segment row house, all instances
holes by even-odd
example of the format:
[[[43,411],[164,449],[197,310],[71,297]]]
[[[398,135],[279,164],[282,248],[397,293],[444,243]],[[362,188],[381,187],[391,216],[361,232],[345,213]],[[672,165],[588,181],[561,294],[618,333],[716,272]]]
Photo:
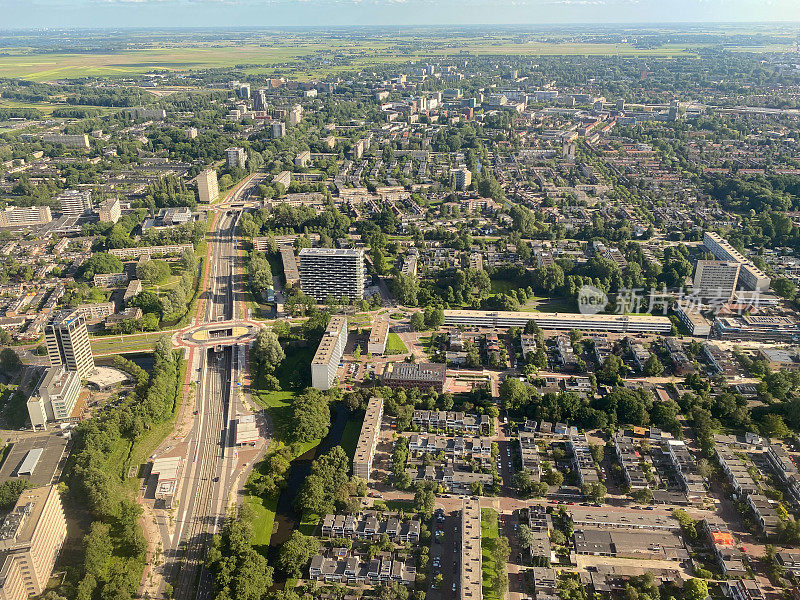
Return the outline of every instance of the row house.
[[[758,494],[760,490],[758,486],[753,479],[744,460],[740,457],[729,447],[722,445],[716,445],[715,450],[719,463],[726,475],[728,480],[738,497],[742,498],[754,494]]]
[[[465,438],[461,437],[445,438],[431,434],[412,434],[409,439],[409,449],[414,452],[421,453],[432,453],[437,454],[442,452],[455,458],[471,458],[482,464],[489,464],[491,460],[491,439],[486,437],[476,438]]]
[[[522,468],[530,473],[531,479],[537,482],[541,480],[542,471],[541,460],[535,434],[524,431],[519,433],[518,443],[519,441]]]
[[[580,485],[597,483],[600,481],[598,474],[590,448],[584,436],[580,436],[575,438],[570,438],[567,442],[567,447],[572,453],[572,463],[575,470],[578,475]]]
[[[615,453],[620,464],[626,481],[631,491],[642,489],[649,487],[647,479],[640,463],[642,458],[635,446],[632,438],[621,435],[615,435],[614,439]]]
[[[744,553],[736,545],[735,539],[725,523],[716,517],[708,517],[700,521],[701,533],[707,537],[717,562],[725,577],[741,577],[747,574]]]
[[[328,514],[323,519],[321,528],[323,537],[360,539],[376,541],[385,533],[394,543],[418,543],[420,535],[420,521],[413,519],[402,521],[395,515],[383,515],[375,512],[368,512],[363,514],[355,515]]]
[[[351,554],[345,549],[335,549],[329,552],[321,552],[312,558],[309,569],[309,579],[320,581],[350,584],[383,585],[394,582],[407,586],[413,586],[416,578],[416,568],[400,560],[391,553],[385,552],[380,553],[370,560],[363,556]]]
[[[765,455],[771,467],[786,486],[796,503],[800,500],[800,472],[785,447],[779,444],[773,444],[769,446]]]
[[[773,504],[764,496],[760,494],[750,494],[747,499],[748,504],[752,510],[761,531],[766,538],[776,538],[779,534],[779,526],[781,522],[777,512]]]
[[[491,430],[491,425],[489,415],[466,414],[462,412],[454,411],[440,411],[414,410],[412,417],[412,423],[423,430],[441,429],[457,431],[475,435],[489,435]]]
[[[473,493],[473,485],[480,485],[486,488],[494,483],[493,475],[486,473],[458,470],[452,466],[437,467],[430,465],[423,467],[410,467],[406,469],[411,476],[413,481],[431,481],[440,483],[449,493],[469,495]]]

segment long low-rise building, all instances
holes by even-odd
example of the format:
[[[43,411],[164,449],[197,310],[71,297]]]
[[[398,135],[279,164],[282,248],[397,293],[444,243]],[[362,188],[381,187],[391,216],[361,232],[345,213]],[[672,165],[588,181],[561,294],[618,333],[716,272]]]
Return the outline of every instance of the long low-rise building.
[[[317,389],[324,390],[330,389],[335,378],[339,363],[342,357],[346,343],[348,329],[346,316],[336,315],[331,318],[317,350],[311,364],[312,386]]]
[[[150,257],[154,256],[171,255],[180,255],[186,250],[193,250],[192,244],[171,244],[173,245],[153,246],[137,247],[113,249],[109,249],[108,253],[121,259],[138,258],[145,256]]]
[[[550,313],[503,311],[451,310],[444,310],[445,325],[493,328],[523,327],[530,321],[534,321],[541,329],[558,330],[603,331],[626,333],[669,333],[673,327],[668,317],[651,315],[588,314],[572,313]]]
[[[373,459],[379,436],[380,430],[380,426],[383,414],[383,398],[377,397],[372,397],[369,401],[354,455],[353,462],[353,475],[368,481],[371,473]]]
[[[385,352],[389,330],[389,322],[387,318],[376,317],[372,325],[370,336],[368,342],[368,352],[374,355],[379,355]]]
[[[393,362],[387,364],[382,377],[383,384],[389,387],[398,388],[418,388],[424,390],[434,389],[437,393],[443,393],[446,377],[446,366],[439,363],[421,363],[417,364]]]
[[[479,500],[465,497],[462,501],[461,529],[460,594],[460,598],[470,600],[482,600],[482,562],[481,539],[481,509]]]

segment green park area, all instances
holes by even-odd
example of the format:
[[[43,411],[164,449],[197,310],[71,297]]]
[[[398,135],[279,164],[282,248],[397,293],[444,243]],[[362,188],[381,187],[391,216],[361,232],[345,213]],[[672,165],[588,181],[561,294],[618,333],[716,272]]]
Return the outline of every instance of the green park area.
[[[386,355],[406,354],[408,352],[408,348],[398,334],[390,332],[387,338],[387,342],[385,352]]]

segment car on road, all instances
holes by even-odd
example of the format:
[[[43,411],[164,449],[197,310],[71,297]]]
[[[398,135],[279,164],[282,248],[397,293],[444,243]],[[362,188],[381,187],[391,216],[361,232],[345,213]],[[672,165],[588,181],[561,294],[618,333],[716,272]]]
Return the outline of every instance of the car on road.
[[[455,592],[456,590],[456,584],[457,583],[453,582],[452,587],[452,591]]]

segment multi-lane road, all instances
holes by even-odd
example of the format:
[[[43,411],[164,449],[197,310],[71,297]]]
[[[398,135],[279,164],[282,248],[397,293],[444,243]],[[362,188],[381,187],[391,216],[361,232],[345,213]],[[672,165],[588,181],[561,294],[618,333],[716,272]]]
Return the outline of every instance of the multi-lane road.
[[[237,267],[238,255],[236,229],[241,210],[229,205],[248,196],[259,178],[255,177],[231,195],[227,206],[222,206],[208,237],[209,241],[208,268],[202,296],[204,302],[191,328],[207,330],[208,336],[206,342],[191,345],[181,344],[189,350],[190,381],[197,383],[192,427],[184,440],[187,449],[179,492],[173,530],[163,525],[159,529],[165,558],[164,581],[172,584],[176,600],[200,600],[211,597],[213,592],[211,578],[204,565],[211,538],[218,530],[226,515],[231,494],[243,479],[235,439],[234,423],[237,415],[244,412],[237,387],[244,367],[244,348],[232,334],[232,325],[240,316],[242,303],[237,300]]]

